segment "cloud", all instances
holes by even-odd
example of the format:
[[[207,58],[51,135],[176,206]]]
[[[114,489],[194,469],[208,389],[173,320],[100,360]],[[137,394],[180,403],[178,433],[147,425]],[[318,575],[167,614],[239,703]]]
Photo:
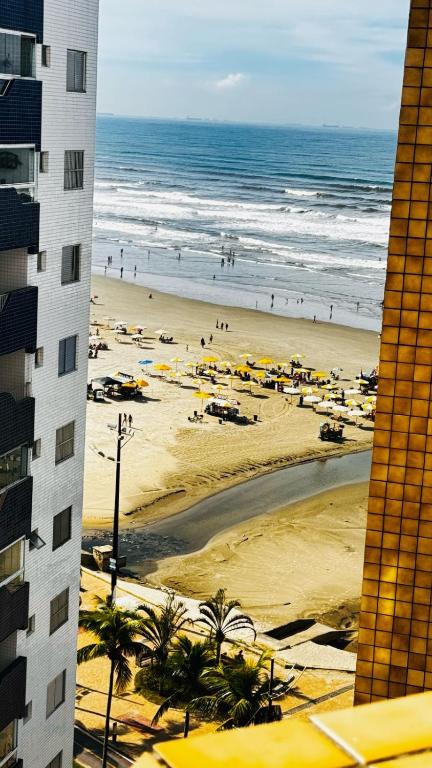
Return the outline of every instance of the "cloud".
[[[242,73],[230,73],[225,77],[215,82],[214,86],[218,90],[230,90],[236,88],[240,86],[244,83],[246,79],[246,75]]]

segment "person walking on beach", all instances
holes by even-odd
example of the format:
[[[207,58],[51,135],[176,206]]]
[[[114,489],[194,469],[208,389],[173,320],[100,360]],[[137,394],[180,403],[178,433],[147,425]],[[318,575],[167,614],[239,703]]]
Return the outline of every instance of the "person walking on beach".
[[[224,267],[225,263],[225,259],[223,257],[221,260],[221,267]]]
[[[216,329],[219,329],[219,322],[217,318],[216,323]]]
[[[228,331],[228,323],[225,323],[225,331]]]
[[[202,336],[201,341],[201,347],[204,348],[205,346],[205,340]]]
[[[131,414],[129,414],[128,419],[128,424],[130,430],[132,427],[133,422],[133,418]]]
[[[213,335],[211,334],[209,338],[209,343],[211,344],[213,340]]]
[[[106,277],[107,270],[107,266],[105,266],[104,269],[104,274]]]
[[[122,427],[126,427],[127,425],[127,414],[125,413],[123,413]]]
[[[134,278],[136,278],[137,271],[137,267],[135,264],[134,269]]]
[[[360,304],[357,300],[356,307],[357,314],[359,312],[359,308]]]
[[[121,259],[123,259],[123,250],[124,250],[122,247],[120,253]]]
[[[220,326],[220,327],[223,332],[224,328],[224,323],[222,322]]]
[[[120,272],[120,276],[122,280],[123,277],[123,269],[125,268],[121,267]]]
[[[316,323],[316,315],[314,315],[313,318],[313,323]]]

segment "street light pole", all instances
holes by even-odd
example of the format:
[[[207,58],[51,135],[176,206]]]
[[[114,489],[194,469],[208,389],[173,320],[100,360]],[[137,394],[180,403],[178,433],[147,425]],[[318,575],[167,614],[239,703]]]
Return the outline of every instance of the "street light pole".
[[[122,431],[122,415],[120,412],[118,416],[117,439],[116,466],[115,487],[114,512],[112,547],[111,576],[111,603],[115,603],[118,568],[119,532],[119,511],[121,467],[121,452],[123,436]]]

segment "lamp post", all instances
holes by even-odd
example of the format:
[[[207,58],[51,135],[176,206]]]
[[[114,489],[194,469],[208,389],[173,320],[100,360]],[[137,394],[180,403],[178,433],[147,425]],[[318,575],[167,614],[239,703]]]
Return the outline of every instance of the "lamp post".
[[[117,578],[118,573],[119,541],[120,494],[121,468],[121,452],[123,447],[133,438],[134,434],[131,430],[128,432],[122,426],[122,414],[119,412],[117,428],[115,425],[108,425],[110,429],[117,429],[116,442],[117,442],[116,457],[116,465],[115,484],[114,507],[113,529],[112,542],[112,556],[110,560],[111,582],[111,587],[110,602],[114,604],[116,596]]]

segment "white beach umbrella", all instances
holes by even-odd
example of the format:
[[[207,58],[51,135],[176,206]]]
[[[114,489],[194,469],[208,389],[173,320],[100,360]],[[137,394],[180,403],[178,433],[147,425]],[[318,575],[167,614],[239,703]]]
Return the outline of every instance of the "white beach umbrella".
[[[348,412],[348,407],[340,405],[333,405],[332,410],[333,414],[340,416]]]
[[[303,402],[309,404],[317,404],[322,402],[321,398],[318,397],[314,395],[310,395],[305,397]]]
[[[362,410],[358,409],[353,409],[355,410],[351,410],[348,412],[348,416],[349,416],[356,419],[360,417],[364,416],[364,412]]]
[[[301,393],[302,392],[298,389],[300,388],[288,387],[284,387],[283,390],[284,394],[297,395],[299,396]]]
[[[354,389],[346,389],[345,391],[345,395],[348,396],[352,396],[357,395],[361,393],[359,389],[358,389],[352,388]]]

